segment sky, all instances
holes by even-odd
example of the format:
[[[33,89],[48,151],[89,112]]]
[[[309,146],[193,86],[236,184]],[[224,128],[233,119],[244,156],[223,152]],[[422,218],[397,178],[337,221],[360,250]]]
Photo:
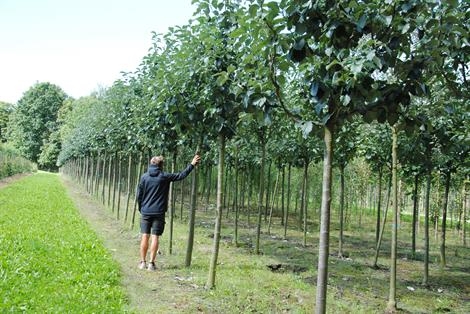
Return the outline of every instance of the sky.
[[[0,0],[0,101],[15,104],[31,86],[39,82],[50,82],[60,87],[68,95],[75,98],[86,96],[102,87],[109,87],[115,81],[122,77],[121,72],[135,72],[152,43],[152,31],[159,33],[167,33],[169,27],[187,24],[195,9],[190,0]]]

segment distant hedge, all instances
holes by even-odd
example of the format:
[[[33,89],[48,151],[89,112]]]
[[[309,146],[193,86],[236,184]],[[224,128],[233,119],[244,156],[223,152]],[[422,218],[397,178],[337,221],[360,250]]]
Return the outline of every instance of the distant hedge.
[[[21,156],[14,149],[7,147],[3,145],[0,145],[0,179],[21,173],[37,171],[37,167],[35,164]]]

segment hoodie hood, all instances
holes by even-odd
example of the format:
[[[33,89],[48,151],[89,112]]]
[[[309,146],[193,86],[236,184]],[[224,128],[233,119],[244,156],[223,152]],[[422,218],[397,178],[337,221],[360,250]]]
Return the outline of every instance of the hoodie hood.
[[[148,172],[151,177],[155,177],[159,175],[162,171],[161,170],[158,166],[154,165],[150,165],[148,169]]]

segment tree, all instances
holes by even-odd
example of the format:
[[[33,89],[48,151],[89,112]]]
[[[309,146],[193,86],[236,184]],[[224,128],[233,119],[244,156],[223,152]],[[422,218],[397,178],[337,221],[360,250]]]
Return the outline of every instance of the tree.
[[[42,151],[46,149],[49,151],[44,155],[51,154],[56,154],[59,149],[50,149],[50,145],[57,142],[50,142],[49,138],[51,134],[58,130],[57,114],[67,97],[60,87],[49,83],[37,83],[24,93],[23,97],[19,100],[16,108],[10,120],[8,127],[8,140],[20,151],[23,156],[32,161],[38,163],[40,167],[47,167],[51,166],[50,159],[56,160],[57,155],[40,159]]]
[[[13,105],[5,102],[0,101],[0,142],[6,142],[7,139],[6,136],[7,127],[10,113],[12,112]]]

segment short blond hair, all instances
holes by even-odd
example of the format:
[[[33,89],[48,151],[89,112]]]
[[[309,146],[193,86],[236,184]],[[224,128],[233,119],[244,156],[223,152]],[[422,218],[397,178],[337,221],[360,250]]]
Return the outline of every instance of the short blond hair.
[[[162,166],[164,161],[164,157],[162,156],[155,156],[151,158],[150,163],[152,165]]]

